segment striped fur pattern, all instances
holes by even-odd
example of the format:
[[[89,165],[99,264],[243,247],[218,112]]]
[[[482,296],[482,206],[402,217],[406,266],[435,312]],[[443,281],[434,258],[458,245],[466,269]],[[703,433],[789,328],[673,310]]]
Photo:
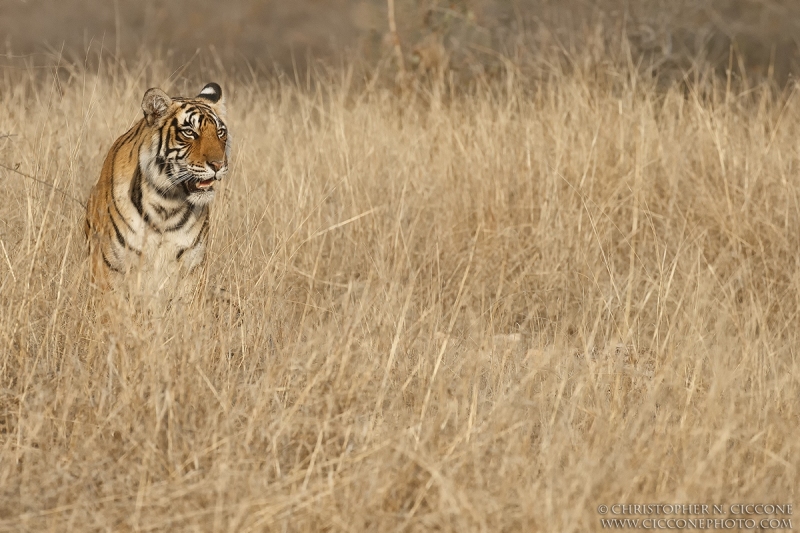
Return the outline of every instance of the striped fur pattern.
[[[209,227],[210,207],[218,182],[226,176],[228,169],[229,142],[221,87],[209,82],[195,98],[171,97],[156,87],[145,92],[142,104],[143,118],[113,144],[106,158],[98,181],[92,190],[87,205],[85,232],[88,242],[92,283],[107,290],[132,272],[137,272],[137,281],[158,290],[169,280],[183,278],[203,261]]]

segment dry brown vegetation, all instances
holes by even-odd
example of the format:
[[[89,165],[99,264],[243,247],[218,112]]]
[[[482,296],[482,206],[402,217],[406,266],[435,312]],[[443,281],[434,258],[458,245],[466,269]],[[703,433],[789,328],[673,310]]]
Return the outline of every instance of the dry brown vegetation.
[[[666,502],[696,503],[793,502],[797,496],[800,301],[798,144],[800,103],[794,91],[776,96],[770,88],[732,89],[713,79],[661,91],[637,72],[577,58],[568,72],[555,65],[537,84],[509,75],[504,83],[454,95],[434,83],[403,94],[350,80],[347,72],[300,87],[291,81],[251,82],[222,77],[235,144],[232,172],[216,207],[208,276],[231,291],[245,314],[240,328],[218,321],[210,310],[172,307],[157,317],[134,316],[122,306],[103,324],[89,306],[82,224],[83,203],[112,141],[139,117],[140,95],[153,84],[177,94],[195,93],[201,85],[169,81],[169,71],[154,61],[128,71],[113,65],[56,79],[5,70],[0,92],[0,368],[0,531],[585,531],[599,529],[598,504]]]
[[[146,50],[149,57],[160,49],[174,68],[192,58],[196,68],[207,54],[231,68],[272,68],[275,63],[284,69],[305,71],[309,59],[324,59],[337,65],[358,58],[372,65],[385,58],[394,40],[388,34],[388,5],[394,3],[399,41],[407,64],[423,70],[444,64],[461,80],[470,79],[481,74],[494,74],[502,63],[500,56],[512,57],[519,68],[538,59],[542,51],[558,47],[580,52],[596,40],[613,43],[626,38],[637,61],[656,66],[668,77],[696,64],[724,70],[732,47],[737,55],[736,66],[758,81],[771,77],[781,85],[800,74],[800,2],[789,0],[424,0],[393,2],[385,0],[226,0],[224,7],[216,0],[4,0],[0,20],[0,53],[4,64],[23,58],[47,65],[51,54],[61,52],[81,63],[88,50],[104,50],[120,61],[132,63]]]

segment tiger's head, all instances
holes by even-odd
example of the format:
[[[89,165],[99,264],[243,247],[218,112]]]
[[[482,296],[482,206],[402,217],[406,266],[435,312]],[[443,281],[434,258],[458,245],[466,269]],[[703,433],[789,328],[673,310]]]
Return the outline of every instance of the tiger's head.
[[[184,195],[189,203],[200,206],[213,201],[215,184],[227,174],[229,149],[228,132],[225,122],[225,110],[221,87],[215,83],[208,83],[195,98],[170,97],[159,88],[151,88],[145,92],[142,104],[145,120],[152,134],[149,146],[145,143],[139,154],[139,163],[148,179],[163,194],[171,196]]]

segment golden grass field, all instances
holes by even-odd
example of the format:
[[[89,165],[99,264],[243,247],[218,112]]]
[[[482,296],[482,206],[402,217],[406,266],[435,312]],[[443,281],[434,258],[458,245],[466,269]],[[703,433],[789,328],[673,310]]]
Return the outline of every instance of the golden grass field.
[[[800,97],[711,78],[663,90],[630,69],[578,62],[570,70],[555,67],[537,82],[509,75],[504,83],[451,94],[435,82],[401,93],[344,72],[297,82],[290,77],[256,81],[208,75],[226,91],[233,150],[230,177],[216,201],[207,274],[212,283],[229,288],[243,313],[241,326],[230,325],[205,307],[172,307],[157,315],[137,315],[121,304],[105,320],[90,306],[82,207],[111,143],[140,117],[141,96],[150,85],[193,96],[203,84],[172,79],[157,61],[126,69],[112,63],[92,72],[67,64],[58,76],[6,69],[0,82],[0,512],[1,531],[591,531],[601,529],[598,505],[621,503],[797,503],[800,411],[800,153]]]

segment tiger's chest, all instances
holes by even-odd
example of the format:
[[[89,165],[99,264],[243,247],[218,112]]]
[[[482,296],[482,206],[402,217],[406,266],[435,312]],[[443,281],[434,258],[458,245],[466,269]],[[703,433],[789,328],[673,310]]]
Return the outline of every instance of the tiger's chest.
[[[202,261],[204,255],[205,247],[203,242],[196,242],[197,237],[191,230],[164,232],[160,232],[145,224],[140,238],[141,246],[141,261],[147,269],[157,273],[169,274],[176,273],[181,270],[190,271]]]
[[[183,231],[161,232],[155,230],[145,223],[139,238],[141,254],[128,250],[127,262],[131,270],[137,273],[137,284],[147,292],[153,294],[166,291],[171,293],[202,261],[205,254],[205,242],[188,229]]]
[[[122,247],[118,256],[124,264],[122,270],[137,273],[138,285],[157,290],[173,285],[201,263],[205,254],[205,240],[209,219],[209,208],[205,206],[197,206],[181,201],[170,202],[156,196],[144,194],[140,204],[119,202],[117,204],[126,206],[124,215],[130,232],[126,237],[126,246]],[[129,191],[120,191],[120,197],[129,198]]]

